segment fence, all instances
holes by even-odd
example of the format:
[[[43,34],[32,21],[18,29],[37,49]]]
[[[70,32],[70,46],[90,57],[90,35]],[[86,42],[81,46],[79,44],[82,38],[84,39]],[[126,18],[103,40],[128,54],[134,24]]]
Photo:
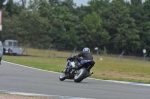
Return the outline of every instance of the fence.
[[[51,49],[51,45],[48,49],[36,49],[28,47],[25,47],[23,53],[23,55],[38,56],[43,57],[58,58],[68,58],[68,57],[76,55],[82,51],[75,50],[77,49],[75,48],[71,50],[63,50],[52,48]],[[115,58],[119,60],[126,59],[131,59],[138,60],[149,61],[150,59],[150,58],[145,56],[141,57],[143,56],[139,57],[135,56],[124,55],[124,52],[121,52],[123,53],[117,55],[116,53],[116,55],[112,54],[105,54],[107,53],[103,54],[100,54],[99,51],[95,50],[95,52],[93,49],[92,54],[94,58],[94,59],[103,60],[103,56],[107,57],[111,57]]]

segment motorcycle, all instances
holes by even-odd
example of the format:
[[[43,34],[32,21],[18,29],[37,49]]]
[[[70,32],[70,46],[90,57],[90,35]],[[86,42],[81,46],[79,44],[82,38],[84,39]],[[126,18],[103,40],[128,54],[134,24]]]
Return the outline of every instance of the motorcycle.
[[[75,61],[75,57],[71,57],[67,59],[66,65],[66,69],[63,71],[62,72],[59,77],[60,82],[61,81],[64,81],[66,79],[74,79],[74,82],[80,82],[87,77],[91,76],[93,73],[92,71],[90,74],[90,69],[94,66],[95,62],[92,60],[83,60],[79,63],[80,62]]]

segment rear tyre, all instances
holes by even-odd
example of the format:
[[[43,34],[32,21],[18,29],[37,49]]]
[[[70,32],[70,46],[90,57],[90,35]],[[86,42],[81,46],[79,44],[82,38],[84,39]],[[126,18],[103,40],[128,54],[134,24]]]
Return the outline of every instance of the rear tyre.
[[[87,69],[83,68],[79,69],[81,70],[78,70],[74,77],[74,81],[76,82],[80,82],[85,78],[86,78],[87,73]]]
[[[61,81],[63,81],[67,78],[65,74],[66,73],[61,73],[59,77],[60,82]]]

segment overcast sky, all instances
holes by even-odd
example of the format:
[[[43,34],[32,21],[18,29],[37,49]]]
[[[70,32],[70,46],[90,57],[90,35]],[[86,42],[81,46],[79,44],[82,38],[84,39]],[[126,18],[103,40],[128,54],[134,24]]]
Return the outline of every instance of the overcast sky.
[[[90,0],[73,0],[75,4],[76,2],[77,6],[80,6],[81,4],[86,5],[88,4],[86,3]]]

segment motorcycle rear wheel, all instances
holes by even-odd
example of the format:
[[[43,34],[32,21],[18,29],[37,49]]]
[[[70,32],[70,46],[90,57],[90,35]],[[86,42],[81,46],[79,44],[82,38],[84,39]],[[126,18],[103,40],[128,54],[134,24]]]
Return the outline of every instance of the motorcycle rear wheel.
[[[74,77],[74,81],[76,82],[80,82],[85,78],[86,78],[87,73],[87,69],[85,68],[80,68],[82,69],[78,70]]]

